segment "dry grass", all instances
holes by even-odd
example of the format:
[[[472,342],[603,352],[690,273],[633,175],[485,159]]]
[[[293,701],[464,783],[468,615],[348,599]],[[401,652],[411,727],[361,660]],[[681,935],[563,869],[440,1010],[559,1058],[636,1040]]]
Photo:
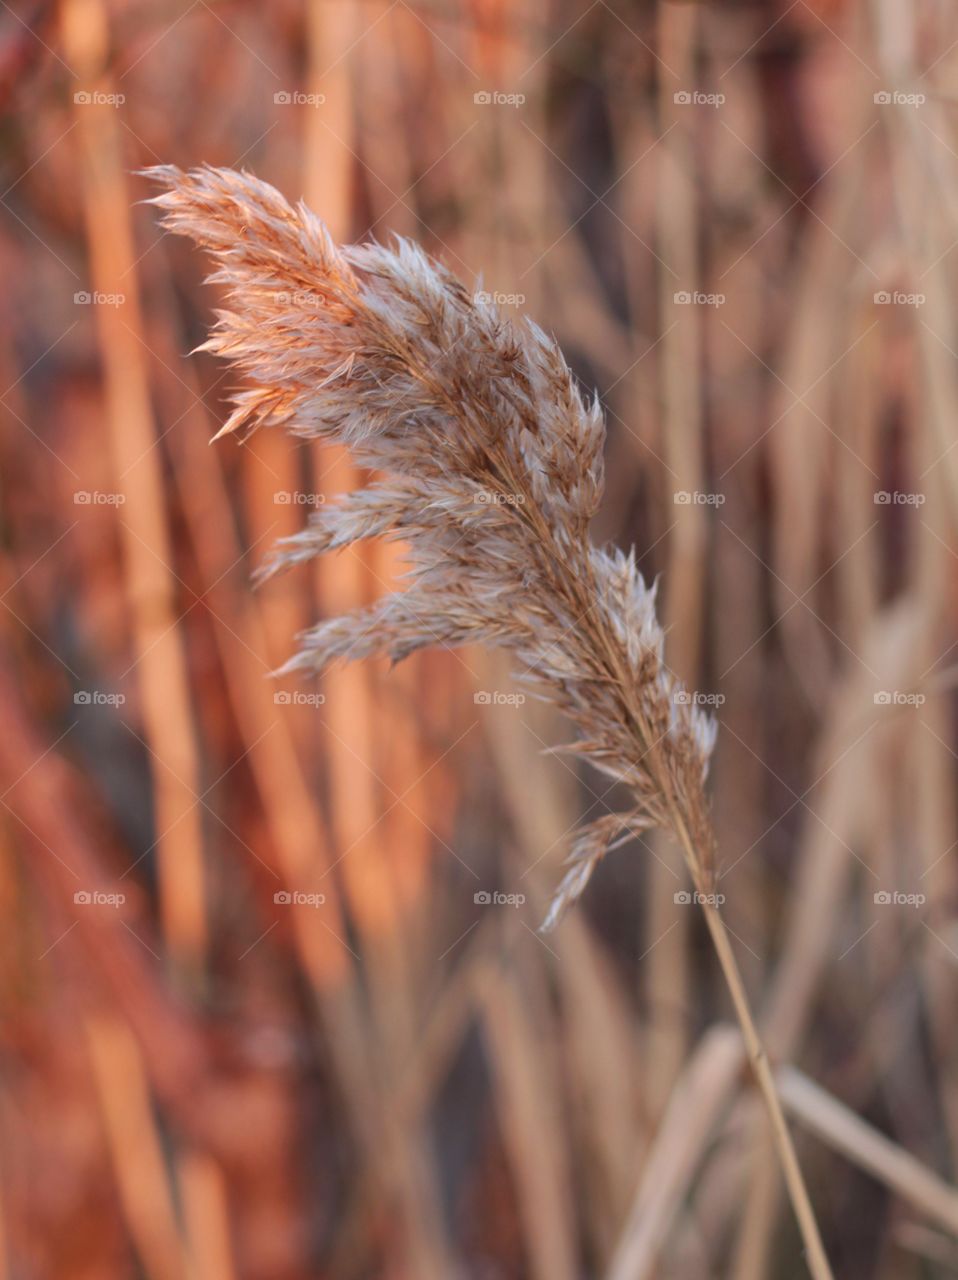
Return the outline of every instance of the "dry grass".
[[[142,6],[70,0],[0,15],[3,132],[0,219],[0,524],[0,881],[4,1086],[0,1103],[0,1280],[204,1274],[227,1280],[447,1280],[451,1277],[796,1280],[807,1273],[762,1099],[750,1080],[702,914],[675,898],[689,878],[674,840],[655,830],[609,855],[559,929],[539,935],[573,830],[634,807],[628,787],[549,747],[565,732],[548,699],[521,703],[501,649],[432,646],[391,672],[377,659],[269,683],[294,631],[364,610],[402,589],[401,540],[369,539],[291,567],[254,595],[248,581],[268,547],[345,489],[401,481],[363,474],[338,445],[256,431],[239,449],[205,445],[224,416],[229,374],[206,354],[182,358],[206,331],[212,293],[185,242],[159,234],[138,169],[163,162],[250,169],[322,213],[338,242],[411,236],[458,279],[506,296],[505,314],[537,316],[556,337],[580,386],[598,388],[608,429],[596,542],[636,547],[636,573],[654,583],[669,667],[721,706],[709,776],[723,918],[784,1101],[829,1257],[842,1280],[942,1280],[956,1269],[955,784],[956,251],[955,13],[937,0],[808,0],[801,4],[440,6],[290,0]],[[522,908],[473,903],[494,888],[527,897]],[[322,909],[274,901],[282,890],[324,895]],[[481,89],[524,94],[522,106],[473,101]],[[120,909],[73,900],[92,891],[125,893]],[[124,297],[122,303],[74,305],[77,290]],[[720,106],[676,100],[691,90],[725,95]],[[505,512],[478,509],[484,537]],[[895,289],[925,301],[875,304]],[[676,303],[697,289],[722,305]],[[879,490],[924,500],[879,505]],[[326,102],[275,102],[299,89]]]
[[[338,248],[321,221],[302,204],[295,211],[269,185],[230,170],[154,168],[147,175],[168,189],[155,199],[165,226],[211,250],[230,307],[220,311],[214,334],[202,348],[230,359],[252,384],[234,395],[234,410],[216,438],[244,428],[284,427],[298,435],[348,446],[357,462],[383,478],[314,514],[307,529],[286,539],[263,576],[371,538],[402,538],[410,585],[365,610],[323,622],[303,635],[301,651],[282,670],[324,673],[335,660],[385,655],[396,662],[429,645],[491,644],[512,654],[522,683],[561,711],[582,735],[566,748],[629,789],[634,808],[601,817],[576,834],[543,928],[548,931],[581,894],[608,847],[652,826],[668,829],[685,855],[769,1112],[774,1137],[815,1278],[831,1275],[770,1071],[716,901],[715,843],[704,788],[716,730],[666,664],[654,596],[630,555],[596,549],[587,533],[602,496],[605,427],[598,401],[587,408],[555,343],[529,320],[513,325],[496,304],[474,296],[411,241]]]

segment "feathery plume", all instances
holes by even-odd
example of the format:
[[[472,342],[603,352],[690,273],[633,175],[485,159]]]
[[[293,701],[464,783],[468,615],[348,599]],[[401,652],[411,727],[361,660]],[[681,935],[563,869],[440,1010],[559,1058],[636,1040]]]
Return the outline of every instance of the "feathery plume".
[[[164,165],[146,172],[167,189],[155,199],[166,227],[207,247],[218,268],[210,278],[225,286],[228,302],[204,348],[229,359],[248,379],[219,435],[264,426],[347,444],[357,462],[383,477],[314,514],[305,530],[279,544],[265,574],[371,537],[399,538],[408,546],[408,588],[355,613],[325,621],[309,631],[287,669],[321,672],[335,659],[387,654],[395,661],[426,645],[482,643],[510,651],[520,678],[566,713],[581,736],[567,748],[632,789],[629,811],[600,818],[577,833],[545,924],[549,926],[579,897],[608,846],[624,834],[661,826],[678,840],[699,893],[713,889],[716,855],[704,784],[716,730],[666,668],[653,588],[643,580],[633,555],[594,546],[587,531],[602,496],[605,425],[598,402],[585,402],[556,344],[531,321],[512,322],[409,242],[340,247],[305,205],[291,206],[270,186],[245,173],[203,167],[188,173]],[[815,1280],[832,1279],[771,1072],[721,916],[712,899],[702,898],[704,913],[771,1122],[772,1133]]]
[[[546,927],[582,894],[595,865],[616,836],[658,826],[674,833],[689,856],[697,888],[708,890],[714,871],[713,841],[704,786],[715,730],[665,666],[653,586],[646,585],[632,555],[593,546],[587,530],[603,491],[604,420],[598,401],[586,402],[555,343],[531,321],[506,319],[495,304],[473,294],[411,241],[338,247],[309,208],[289,205],[273,188],[245,173],[205,168],[186,173],[165,165],[146,172],[168,189],[154,199],[169,230],[189,236],[210,251],[228,300],[204,349],[230,359],[248,380],[220,434],[280,425],[300,436],[345,442],[358,463],[383,477],[315,513],[303,531],[281,542],[260,577],[369,537],[401,538],[409,549],[408,587],[352,614],[324,621],[303,635],[300,651],[283,669],[321,672],[335,659],[388,654],[395,662],[425,645],[479,643],[510,650],[520,679],[562,709],[583,736],[568,748],[631,789],[635,802],[628,812],[603,817],[577,833]]]

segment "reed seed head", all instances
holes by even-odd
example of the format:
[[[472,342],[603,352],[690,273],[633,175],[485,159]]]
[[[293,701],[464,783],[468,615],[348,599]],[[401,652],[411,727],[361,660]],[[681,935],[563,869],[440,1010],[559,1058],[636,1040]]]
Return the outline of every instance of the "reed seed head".
[[[319,217],[248,174],[206,167],[188,173],[166,165],[146,172],[166,189],[155,199],[168,229],[190,237],[210,252],[227,301],[204,348],[232,361],[247,381],[219,435],[279,425],[300,436],[344,443],[377,480],[314,513],[305,529],[280,543],[261,576],[370,537],[400,539],[410,566],[405,587],[365,609],[321,622],[301,637],[301,648],[285,669],[321,673],[336,659],[386,654],[396,661],[427,645],[487,644],[510,651],[519,678],[566,713],[580,736],[567,749],[630,788],[632,803],[623,813],[604,816],[576,833],[545,927],[581,895],[597,862],[616,838],[661,826],[679,839],[698,887],[709,887],[714,871],[714,842],[704,787],[716,730],[666,667],[654,591],[640,574],[633,554],[594,546],[587,529],[602,497],[605,424],[598,400],[586,401],[554,341],[531,321],[507,319],[492,301],[478,298],[415,244],[336,246]]]

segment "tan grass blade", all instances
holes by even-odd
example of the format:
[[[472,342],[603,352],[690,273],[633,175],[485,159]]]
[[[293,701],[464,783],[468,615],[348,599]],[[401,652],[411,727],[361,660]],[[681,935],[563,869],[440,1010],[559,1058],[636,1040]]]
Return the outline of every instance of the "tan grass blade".
[[[549,1061],[512,977],[497,966],[491,966],[480,976],[478,998],[495,1079],[501,1133],[509,1154],[530,1254],[530,1273],[534,1280],[574,1280],[579,1275],[570,1176],[559,1118],[559,1096],[556,1079],[550,1077]]]
[[[742,1040],[732,1026],[715,1026],[706,1034],[685,1065],[666,1107],[621,1237],[605,1280],[645,1280],[652,1276],[674,1221],[686,1197],[704,1148],[708,1145],[731,1096],[743,1064]]]
[[[189,1280],[236,1280],[237,1274],[233,1259],[225,1179],[219,1166],[206,1154],[192,1153],[179,1158],[178,1169],[182,1197],[184,1224],[189,1260]]]
[[[139,1048],[125,1023],[106,1017],[94,1017],[87,1021],[88,1046],[124,1213],[149,1280],[188,1280],[186,1249],[178,1228],[160,1138],[155,1123]]]

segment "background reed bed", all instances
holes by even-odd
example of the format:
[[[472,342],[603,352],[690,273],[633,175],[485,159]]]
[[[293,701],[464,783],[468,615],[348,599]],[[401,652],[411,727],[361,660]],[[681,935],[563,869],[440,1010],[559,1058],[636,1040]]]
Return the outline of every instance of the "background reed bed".
[[[545,322],[608,417],[607,490],[595,536],[635,548],[646,579],[658,576],[671,667],[720,720],[711,781],[726,921],[767,1045],[836,1276],[922,1280],[958,1270],[954,757],[956,228],[955,13],[937,0],[800,0],[795,4],[474,5],[326,3],[37,3],[0,7],[2,106],[0,397],[0,859],[3,1088],[0,1092],[0,1277],[473,1278],[801,1277],[807,1274],[759,1102],[678,850],[653,835],[612,853],[556,933],[536,936],[570,831],[622,804],[614,783],[545,750],[568,730],[486,653],[470,648],[333,671],[319,683],[267,681],[300,628],[370,602],[397,583],[396,547],[381,543],[296,569],[253,594],[249,579],[275,541],[360,478],[337,448],[258,432],[240,446],[206,444],[226,416],[231,377],[207,355],[182,357],[204,338],[217,302],[199,255],[155,225],[137,169],[160,163],[242,166],[315,207],[341,241],[412,235],[465,283]]]

